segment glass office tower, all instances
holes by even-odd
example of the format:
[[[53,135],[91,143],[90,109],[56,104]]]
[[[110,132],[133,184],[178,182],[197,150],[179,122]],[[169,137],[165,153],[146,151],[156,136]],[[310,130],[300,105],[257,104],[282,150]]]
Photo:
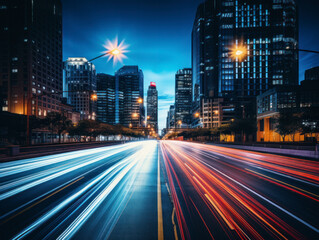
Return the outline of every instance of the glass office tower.
[[[150,125],[150,127],[155,129],[156,132],[158,132],[158,92],[156,88],[156,84],[155,82],[151,82],[147,92],[147,125]]]

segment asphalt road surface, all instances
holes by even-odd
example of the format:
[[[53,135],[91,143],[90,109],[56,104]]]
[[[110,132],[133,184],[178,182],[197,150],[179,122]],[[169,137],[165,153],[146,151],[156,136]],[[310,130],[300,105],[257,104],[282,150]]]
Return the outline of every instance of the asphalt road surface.
[[[267,154],[201,144],[173,141],[162,141],[160,145],[163,157],[176,212],[181,239],[319,239],[319,166],[318,162]]]
[[[0,164],[0,239],[171,239],[319,239],[319,166],[318,162],[280,156],[193,143],[174,141],[142,141],[113,146],[102,147],[9,162]]]

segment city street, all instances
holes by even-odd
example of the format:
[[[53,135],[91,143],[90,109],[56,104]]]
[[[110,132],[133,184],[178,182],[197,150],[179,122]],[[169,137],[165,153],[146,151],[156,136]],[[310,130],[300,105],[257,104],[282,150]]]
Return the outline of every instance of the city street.
[[[1,239],[70,239],[156,239],[158,234],[158,217],[161,221],[165,217],[171,222],[172,205],[167,195],[163,201],[170,208],[168,216],[157,214],[159,193],[157,185],[161,183],[158,173],[158,150],[156,141],[146,141],[72,152],[31,159],[2,163],[1,170],[1,190],[0,194],[1,208],[0,213]],[[165,197],[165,187],[162,192]],[[170,232],[166,229],[166,234]]]
[[[1,164],[0,217],[1,239],[177,239],[318,239],[319,235],[318,213],[319,209],[319,162],[281,156],[195,143],[175,141],[142,141],[113,146],[95,148],[9,162]]]
[[[318,220],[319,214],[319,166],[318,162],[303,160],[280,156],[193,143],[173,141],[162,141],[161,146],[173,199],[181,235],[183,239],[301,239],[319,239],[319,224]]]

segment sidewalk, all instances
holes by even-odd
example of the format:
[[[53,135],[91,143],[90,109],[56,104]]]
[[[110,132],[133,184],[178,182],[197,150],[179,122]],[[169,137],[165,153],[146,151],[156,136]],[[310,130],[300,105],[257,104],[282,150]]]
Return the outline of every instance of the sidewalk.
[[[315,159],[319,159],[319,153],[313,150],[301,150],[291,149],[279,148],[263,147],[239,145],[225,144],[221,144],[211,143],[207,142],[207,144],[219,146],[224,147],[239,149],[247,150],[256,151],[267,153],[281,154],[290,156],[299,157],[310,158]]]

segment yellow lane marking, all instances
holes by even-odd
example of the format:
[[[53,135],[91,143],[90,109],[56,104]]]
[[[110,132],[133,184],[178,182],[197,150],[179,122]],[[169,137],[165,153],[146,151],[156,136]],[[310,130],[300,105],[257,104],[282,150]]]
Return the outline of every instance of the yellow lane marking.
[[[280,183],[290,187],[298,190],[311,195],[316,197],[319,198],[319,196],[313,193],[302,189],[297,187],[284,182],[273,178],[262,174],[246,168],[246,170],[247,170],[261,176],[272,180]]]
[[[177,227],[174,220],[175,211],[175,207],[174,206],[172,213],[172,221],[174,228],[174,234],[175,240],[178,240],[177,229]]]
[[[157,203],[158,221],[158,240],[162,240],[164,239],[163,228],[163,223],[162,208],[161,191],[160,171],[160,163],[159,148],[158,151],[158,170],[157,187]]]
[[[70,183],[62,188],[57,190],[49,195],[42,199],[30,206],[16,214],[12,216],[0,224],[3,224],[11,220],[21,214],[27,211],[33,207],[49,198],[54,195],[70,186],[75,183],[84,178],[85,177],[80,177],[82,178],[77,179],[74,181]]]

